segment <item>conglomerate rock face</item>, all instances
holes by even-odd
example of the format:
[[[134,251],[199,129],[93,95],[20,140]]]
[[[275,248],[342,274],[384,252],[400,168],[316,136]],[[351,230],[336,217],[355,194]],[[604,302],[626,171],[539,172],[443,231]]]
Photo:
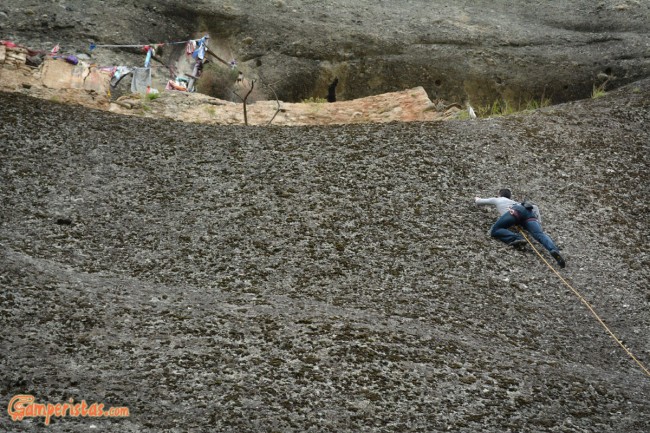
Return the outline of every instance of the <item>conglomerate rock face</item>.
[[[83,400],[130,408],[129,418],[54,418],[48,431],[173,432],[310,432],[581,432],[586,431],[647,432],[650,424],[650,380],[529,246],[519,252],[490,239],[486,233],[497,213],[473,206],[474,195],[489,196],[505,185],[539,203],[546,230],[562,248],[569,265],[558,273],[579,290],[627,347],[646,365],[650,364],[648,163],[650,83],[644,80],[595,100],[579,101],[510,117],[471,121],[279,128],[199,125],[123,116],[0,93],[0,403],[5,408],[13,395],[27,394],[46,404]],[[42,431],[42,418],[11,422],[6,412],[0,415],[0,429],[15,432]]]
[[[49,49],[58,42],[68,49],[87,51],[89,44],[139,44],[182,40],[209,32],[212,37],[211,47],[227,60],[235,58],[246,75],[274,88],[280,100],[295,102],[311,96],[325,97],[329,84],[338,76],[338,98],[346,100],[422,86],[432,99],[485,104],[501,98],[517,103],[531,99],[549,98],[556,102],[583,98],[606,80],[609,89],[650,76],[650,2],[637,0],[569,0],[546,2],[495,0],[467,0],[452,2],[440,0],[349,1],[257,0],[200,0],[189,2],[173,0],[141,0],[135,3],[116,0],[53,3],[35,0],[5,0],[0,7],[0,37],[15,39],[37,48]],[[100,48],[92,54],[99,63],[115,64],[126,59],[124,51]]]

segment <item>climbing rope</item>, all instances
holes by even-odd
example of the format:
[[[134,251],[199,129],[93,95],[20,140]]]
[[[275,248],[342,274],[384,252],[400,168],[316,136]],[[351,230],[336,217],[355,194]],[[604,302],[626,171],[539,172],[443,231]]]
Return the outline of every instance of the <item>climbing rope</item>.
[[[640,368],[644,371],[646,375],[650,377],[650,371],[623,343],[611,330],[600,317],[586,299],[560,275],[560,274],[542,255],[533,244],[520,227],[517,227],[519,231],[527,242],[528,242],[535,252],[542,260],[560,279],[580,300],[589,310],[592,314],[612,338],[619,344],[632,360],[638,364]]]

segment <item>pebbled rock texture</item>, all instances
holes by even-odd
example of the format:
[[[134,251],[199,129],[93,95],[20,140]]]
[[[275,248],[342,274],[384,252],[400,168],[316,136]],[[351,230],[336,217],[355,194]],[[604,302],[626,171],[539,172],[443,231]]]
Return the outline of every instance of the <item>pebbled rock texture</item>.
[[[611,328],[646,366],[650,364],[648,163],[650,84],[646,79],[595,100],[578,101],[519,115],[488,120],[281,128],[199,125],[125,116],[0,93],[0,406],[6,408],[12,395],[29,393],[45,404],[85,400],[130,408],[128,419],[53,418],[51,432],[447,432],[647,432],[650,425],[650,380],[529,247],[519,252],[490,239],[486,233],[497,214],[473,206],[473,195],[489,196],[504,185],[535,200],[541,207],[546,231],[560,244],[568,264],[560,274],[582,293]],[[42,418],[12,422],[3,408],[0,430],[16,432],[43,431]]]

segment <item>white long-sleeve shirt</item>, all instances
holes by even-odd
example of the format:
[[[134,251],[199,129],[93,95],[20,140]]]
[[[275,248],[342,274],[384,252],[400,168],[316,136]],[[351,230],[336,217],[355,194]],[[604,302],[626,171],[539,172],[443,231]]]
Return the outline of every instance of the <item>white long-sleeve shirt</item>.
[[[477,206],[478,205],[495,205],[498,212],[500,216],[508,211],[512,205],[518,203],[514,201],[505,197],[493,197],[491,198],[476,198],[475,202]]]
[[[505,197],[493,197],[491,198],[476,198],[475,201],[476,205],[494,205],[499,213],[500,216],[507,212],[513,204],[518,204],[518,202],[512,200]],[[541,217],[539,209],[536,205],[533,205],[533,209],[532,213],[538,220],[541,225]]]

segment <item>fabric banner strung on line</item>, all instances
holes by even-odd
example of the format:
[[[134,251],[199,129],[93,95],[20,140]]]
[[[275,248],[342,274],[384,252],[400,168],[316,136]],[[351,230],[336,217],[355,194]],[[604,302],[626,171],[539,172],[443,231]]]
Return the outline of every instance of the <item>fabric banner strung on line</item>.
[[[131,87],[131,93],[146,93],[148,87],[152,86],[152,81],[151,68],[134,68],[133,73]]]

